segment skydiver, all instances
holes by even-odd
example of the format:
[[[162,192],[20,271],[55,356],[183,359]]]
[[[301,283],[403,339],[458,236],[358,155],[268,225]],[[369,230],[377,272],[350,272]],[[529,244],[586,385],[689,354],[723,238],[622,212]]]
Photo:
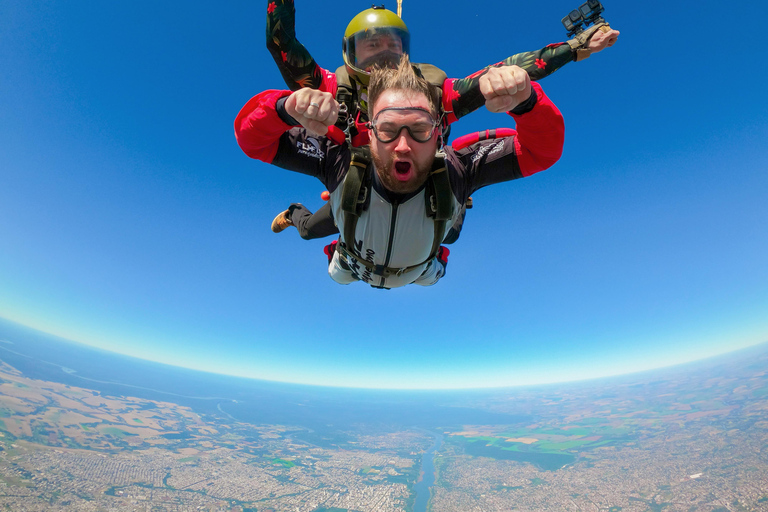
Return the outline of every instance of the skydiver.
[[[396,65],[402,54],[409,54],[409,32],[407,26],[397,14],[382,7],[373,7],[356,15],[347,26],[342,43],[344,65],[333,73],[320,67],[295,36],[295,10],[293,0],[270,1],[267,10],[267,45],[289,89],[293,91],[308,87],[331,93],[342,103],[347,104],[348,116],[339,122],[341,129],[347,128],[346,119],[353,119],[351,141],[354,146],[367,145],[370,137],[367,112],[367,88],[371,64]],[[442,92],[441,112],[447,135],[447,125],[482,106],[487,101],[479,87],[481,77],[492,67],[516,65],[526,70],[532,80],[541,80],[569,62],[582,60],[614,44],[620,32],[610,28],[607,23],[598,23],[568,42],[552,44],[536,51],[517,54],[462,79],[450,79],[439,69],[428,64],[413,64],[414,68]],[[271,230],[278,233],[294,225],[305,240],[320,238],[338,233],[329,205],[325,204],[314,214],[300,203],[293,203],[273,220]],[[458,239],[465,212],[462,213],[443,243],[449,244]],[[492,102],[489,108],[498,109]]]
[[[239,146],[248,156],[320,179],[330,193],[329,206],[342,234],[329,252],[329,276],[341,285],[360,280],[378,288],[392,288],[412,284],[433,285],[445,274],[445,249],[440,244],[471,194],[480,187],[527,176],[548,168],[559,159],[563,146],[564,126],[562,115],[525,70],[517,66],[493,67],[478,79],[489,109],[506,111],[516,119],[517,136],[481,141],[458,152],[446,145],[444,158],[435,158],[439,143],[441,109],[438,90],[416,74],[406,54],[396,69],[375,67],[370,78],[368,112],[374,137],[370,141],[371,161],[357,160],[362,153],[331,133],[341,107],[332,93],[306,87],[295,91],[264,91],[248,101],[235,119],[235,132]],[[370,187],[360,185],[367,179]]]

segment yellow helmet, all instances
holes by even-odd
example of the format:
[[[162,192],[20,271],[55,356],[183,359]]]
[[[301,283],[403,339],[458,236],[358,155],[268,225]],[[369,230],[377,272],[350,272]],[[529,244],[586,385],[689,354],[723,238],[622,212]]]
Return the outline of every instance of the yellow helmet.
[[[387,65],[393,67],[398,64],[401,56],[409,53],[409,31],[402,19],[393,12],[386,9],[382,6],[373,7],[361,12],[352,19],[346,29],[343,40],[343,57],[349,77],[367,86],[370,76],[370,68],[375,64]]]

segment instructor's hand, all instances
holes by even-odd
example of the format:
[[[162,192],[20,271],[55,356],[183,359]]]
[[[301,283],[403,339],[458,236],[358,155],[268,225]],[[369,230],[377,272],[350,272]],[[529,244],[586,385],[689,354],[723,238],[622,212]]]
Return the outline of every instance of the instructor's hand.
[[[480,90],[486,100],[485,104],[488,110],[495,113],[510,111],[522,102],[528,100],[531,94],[531,82],[528,73],[523,69],[517,66],[503,66],[499,67],[492,67],[478,79]]]
[[[287,99],[284,104],[286,112],[291,116],[310,132],[319,135],[324,135],[328,132],[328,127],[334,125],[337,121],[339,109],[339,103],[335,100],[334,96],[329,93],[309,88],[303,88],[292,93]]]
[[[606,26],[595,32],[588,42],[588,47],[593,54],[599,52],[605,48],[613,46],[616,42],[620,33],[618,30],[612,29],[608,26]]]

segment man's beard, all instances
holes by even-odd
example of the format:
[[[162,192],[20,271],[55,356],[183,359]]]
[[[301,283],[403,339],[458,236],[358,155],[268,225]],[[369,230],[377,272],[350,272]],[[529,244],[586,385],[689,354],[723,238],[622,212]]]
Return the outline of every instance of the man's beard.
[[[358,69],[366,70],[375,66],[382,68],[389,68],[396,69],[399,63],[402,58],[402,54],[386,50],[378,53],[370,57],[357,65]]]
[[[432,166],[434,156],[427,162],[420,162],[414,161],[412,165],[412,170],[414,178],[406,182],[399,181],[393,176],[394,172],[394,166],[395,154],[392,152],[386,162],[376,152],[372,150],[372,158],[377,173],[382,183],[386,189],[392,192],[400,194],[406,194],[411,193],[419,189],[426,181]]]

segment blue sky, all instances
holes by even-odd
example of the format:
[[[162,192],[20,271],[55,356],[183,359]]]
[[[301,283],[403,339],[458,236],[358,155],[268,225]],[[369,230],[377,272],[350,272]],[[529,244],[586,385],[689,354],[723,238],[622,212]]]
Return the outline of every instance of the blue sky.
[[[196,369],[282,381],[357,387],[414,388],[478,387],[541,383],[619,374],[688,361],[768,341],[768,143],[768,117],[760,3],[676,2],[657,12],[649,5],[608,0],[604,16],[622,33],[616,46],[583,62],[569,64],[541,83],[567,119],[563,159],[545,173],[478,191],[459,243],[453,244],[447,276],[436,287],[378,291],[361,284],[338,286],[327,275],[322,247],[331,240],[302,241],[293,229],[276,236],[268,229],[273,216],[295,200],[319,208],[321,183],[247,158],[236,145],[232,125],[237,111],[254,93],[284,85],[265,47],[265,2],[83,2],[3,0],[0,13],[0,317],[116,352]],[[503,14],[465,2],[420,3],[405,0],[402,14],[412,33],[412,61],[435,63],[457,78],[516,53],[566,39],[560,19],[579,3],[514,4]],[[349,19],[371,3],[345,2],[332,14],[325,3],[297,0],[297,34],[324,68],[341,64],[340,38]],[[453,135],[511,124],[511,119],[481,110],[454,124]]]

